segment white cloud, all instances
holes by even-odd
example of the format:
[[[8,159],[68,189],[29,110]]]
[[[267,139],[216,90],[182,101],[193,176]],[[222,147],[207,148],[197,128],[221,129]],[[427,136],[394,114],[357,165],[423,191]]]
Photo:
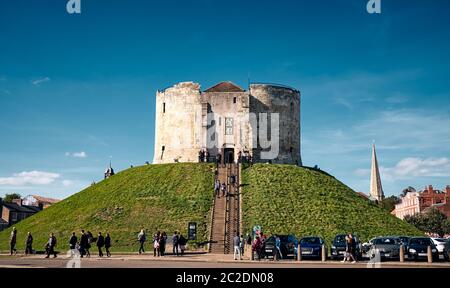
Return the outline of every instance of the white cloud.
[[[439,158],[425,158],[425,159],[414,157],[410,157],[400,160],[394,167],[380,167],[380,173],[383,180],[391,182],[398,180],[413,179],[420,177],[450,177],[450,159],[445,157]],[[355,175],[362,177],[370,175],[370,169],[355,169]]]
[[[0,177],[0,185],[20,186],[31,185],[45,185],[53,183],[56,179],[60,177],[60,175],[56,173],[45,172],[39,171],[32,171],[28,172],[23,172],[15,174],[10,177]]]
[[[82,151],[80,152],[76,152],[72,153],[68,152],[65,153],[65,156],[69,157],[78,158],[87,158],[87,156],[88,156],[86,152]]]
[[[63,180],[62,182],[63,186],[68,187],[68,186],[72,186],[73,185],[73,181],[69,180]]]
[[[48,82],[51,80],[49,77],[46,77],[38,79],[32,81],[31,83],[36,86],[37,86],[43,83]]]

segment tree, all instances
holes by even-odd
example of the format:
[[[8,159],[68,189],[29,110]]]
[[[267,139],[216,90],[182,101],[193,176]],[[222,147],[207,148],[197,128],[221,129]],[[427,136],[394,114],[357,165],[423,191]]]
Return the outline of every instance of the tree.
[[[6,194],[4,198],[4,202],[8,203],[12,203],[14,199],[20,199],[21,197],[21,195],[16,193],[11,193],[13,194]]]
[[[442,238],[445,234],[450,233],[450,219],[447,219],[446,215],[440,211],[436,208],[432,208],[425,213],[421,214],[416,214],[412,216],[407,216],[403,219],[407,222],[413,225],[420,230],[424,232],[440,235],[438,236]]]
[[[390,197],[384,199],[380,202],[379,203],[380,207],[381,207],[389,212],[393,211],[395,209],[395,205],[399,203],[400,203],[400,199],[398,197],[394,196],[390,196]]]

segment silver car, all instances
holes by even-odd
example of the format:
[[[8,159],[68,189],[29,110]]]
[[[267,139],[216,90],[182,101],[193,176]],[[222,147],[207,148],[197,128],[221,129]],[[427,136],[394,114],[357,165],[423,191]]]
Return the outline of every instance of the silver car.
[[[401,241],[399,238],[389,237],[378,237],[371,240],[370,248],[367,254],[372,259],[378,256],[380,257],[380,260],[387,259],[399,259],[400,255],[400,249]]]

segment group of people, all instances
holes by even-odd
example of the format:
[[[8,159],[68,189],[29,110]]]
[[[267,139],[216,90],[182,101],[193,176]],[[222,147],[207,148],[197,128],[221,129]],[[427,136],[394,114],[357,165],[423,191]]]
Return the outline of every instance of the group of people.
[[[110,249],[111,245],[111,238],[108,232],[104,237],[101,232],[98,233],[98,237],[94,238],[91,232],[82,230],[81,231],[80,239],[79,240],[74,231],[69,240],[69,246],[73,256],[74,252],[72,251],[79,251],[81,257],[90,257],[90,252],[89,250],[95,242],[98,249],[98,253],[99,257],[103,257],[103,246],[106,250],[106,256],[111,257]],[[45,250],[46,258],[49,258],[52,254],[54,259],[57,257],[57,253],[55,249],[57,245],[57,239],[53,232],[51,233],[48,240],[44,246]],[[10,255],[14,255],[17,254],[17,248],[16,250],[17,240],[17,229],[13,227],[10,237]],[[26,242],[25,255],[30,255],[34,253],[33,248],[33,237],[30,231],[27,233]]]
[[[160,257],[165,256],[166,252],[166,246],[168,238],[166,232],[157,231],[153,236],[152,241],[154,257]],[[179,256],[185,254],[187,239],[180,233],[176,231],[173,234],[172,239],[173,251],[173,255]],[[145,244],[147,241],[147,233],[143,227],[138,235],[138,241],[140,245],[138,253],[141,254],[145,253]]]
[[[215,161],[216,164],[222,164],[222,155],[220,152],[216,154],[217,155],[212,157],[211,158],[210,153],[207,149],[200,149],[198,153],[198,159],[199,163],[211,163]],[[247,163],[252,164],[253,159],[251,154],[247,151],[244,152],[240,151],[237,153],[237,157],[235,161],[237,163]]]
[[[253,159],[251,154],[249,152],[245,152],[243,153],[240,151],[239,150],[237,159],[238,163],[247,163],[252,164]]]
[[[265,257],[265,243],[267,239],[266,235],[261,232],[261,233],[256,235],[256,236],[252,243],[252,241],[250,236],[248,237],[247,242],[252,248],[252,253],[256,253],[258,260],[258,261]]]
[[[208,150],[205,150],[203,149],[199,151],[199,156],[198,154],[199,160],[200,163],[206,162],[207,163],[211,162],[210,154]]]
[[[104,237],[102,233],[103,232],[99,232],[97,238],[94,238],[93,234],[89,231],[81,230],[80,238],[78,239],[75,232],[73,232],[70,238],[69,242],[69,246],[71,251],[78,251],[82,259],[85,255],[88,259],[91,255],[90,250],[94,242],[97,247],[99,257],[104,257],[103,251],[103,247],[105,248],[106,256],[111,257],[110,249],[112,245],[111,238],[109,233],[106,233]]]

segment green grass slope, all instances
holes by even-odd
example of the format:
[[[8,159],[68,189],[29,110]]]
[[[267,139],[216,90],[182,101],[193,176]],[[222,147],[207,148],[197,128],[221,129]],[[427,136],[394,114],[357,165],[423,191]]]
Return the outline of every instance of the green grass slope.
[[[95,235],[100,231],[104,233],[108,231],[111,235],[113,242],[113,251],[137,251],[137,234],[142,226],[146,228],[150,234],[158,229],[167,232],[170,237],[175,230],[181,231],[186,237],[188,222],[193,221],[198,223],[198,241],[206,241],[208,237],[206,230],[206,226],[209,220],[213,193],[213,167],[205,164],[170,164],[166,165],[150,165],[128,169],[108,179],[86,189],[47,209],[15,225],[18,230],[18,249],[24,249],[26,232],[32,231],[35,241],[35,249],[42,250],[50,232],[55,232],[58,239],[58,250],[66,249],[71,232],[75,231],[78,236],[81,229],[89,230]],[[0,233],[0,250],[8,250],[10,229]]]
[[[269,165],[259,164],[243,170],[243,224],[246,231],[251,231],[253,225],[261,225],[264,232],[270,234],[274,233],[285,234],[293,233],[298,237],[313,235],[318,235],[324,237],[328,244],[337,233],[353,232],[359,235],[364,241],[372,237],[382,235],[422,235],[422,233],[410,225],[400,220],[357,194],[348,187],[334,178],[319,172],[288,165]]]
[[[45,210],[17,224],[18,234],[18,249],[23,250],[27,231],[32,231],[35,241],[35,249],[42,250],[50,232],[55,232],[58,239],[58,250],[63,251],[68,247],[67,242],[73,230],[79,235],[81,229],[90,230],[95,236],[98,231],[111,233],[113,241],[113,251],[136,251],[138,247],[137,234],[142,226],[152,233],[157,230],[165,231],[170,235],[176,229],[186,235],[188,222],[193,221],[198,223],[198,241],[206,241],[213,193],[213,166],[205,164],[180,164],[150,165],[129,169],[84,190]],[[243,170],[243,196],[244,226],[247,232],[255,225],[261,225],[266,233],[294,233],[299,237],[309,235],[321,235],[329,242],[336,233],[351,232],[359,234],[365,241],[373,236],[395,234],[422,235],[415,228],[391,215],[369,201],[363,198],[334,178],[319,172],[288,165],[269,165],[259,164]],[[8,250],[10,228],[0,233],[0,251]]]

